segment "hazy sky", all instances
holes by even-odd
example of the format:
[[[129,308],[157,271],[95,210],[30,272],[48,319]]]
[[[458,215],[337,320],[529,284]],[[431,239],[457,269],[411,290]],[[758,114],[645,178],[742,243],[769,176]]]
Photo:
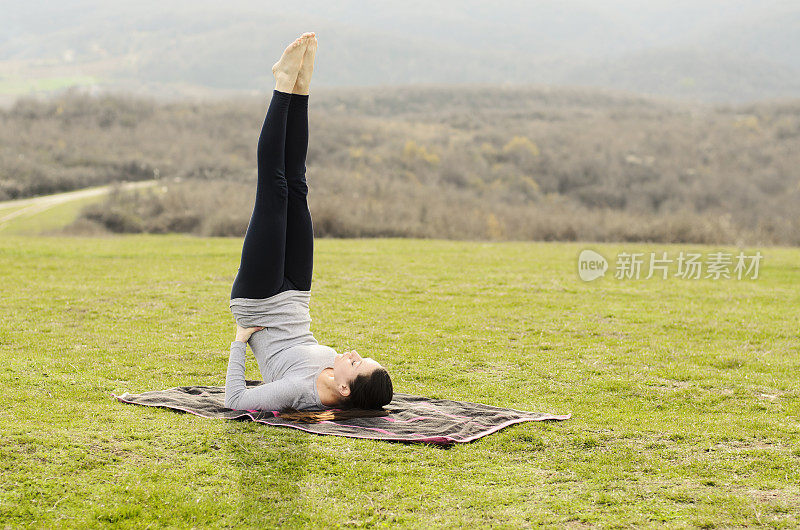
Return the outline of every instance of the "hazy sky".
[[[800,95],[800,2],[785,0],[634,1],[543,0],[484,1],[470,0],[404,0],[400,1],[312,0],[300,2],[253,0],[145,0],[124,3],[95,0],[73,0],[64,2],[0,0],[0,78],[29,80],[40,77],[88,79],[98,83],[123,83],[162,87],[189,86],[209,89],[252,90],[265,84],[264,64],[296,35],[313,29],[320,37],[320,69],[315,74],[318,85],[365,85],[433,83],[474,83],[498,78],[504,82],[594,86],[681,97],[725,101]]]

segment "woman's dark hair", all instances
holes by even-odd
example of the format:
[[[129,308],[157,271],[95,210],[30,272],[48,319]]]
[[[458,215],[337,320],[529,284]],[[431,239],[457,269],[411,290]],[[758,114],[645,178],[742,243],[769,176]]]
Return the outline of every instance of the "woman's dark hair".
[[[295,409],[288,409],[279,413],[279,417],[304,423],[316,423],[322,421],[331,421],[361,417],[387,416],[390,412],[381,408],[392,401],[393,395],[393,388],[391,379],[387,371],[383,368],[377,368],[370,375],[358,375],[350,385],[351,391],[347,400],[340,405],[341,409],[337,409],[321,411],[299,411]]]
[[[358,375],[350,385],[350,393],[347,400],[342,406],[343,408],[374,409],[379,409],[391,402],[393,395],[393,387],[391,379],[386,369],[381,367],[374,370],[368,375]]]
[[[296,410],[298,409],[289,408],[278,413],[277,417],[302,423],[318,423],[324,421],[328,421],[345,420],[354,418],[373,417],[388,416],[390,411],[383,409],[374,410],[352,409],[343,410],[339,409],[331,409],[320,411]]]

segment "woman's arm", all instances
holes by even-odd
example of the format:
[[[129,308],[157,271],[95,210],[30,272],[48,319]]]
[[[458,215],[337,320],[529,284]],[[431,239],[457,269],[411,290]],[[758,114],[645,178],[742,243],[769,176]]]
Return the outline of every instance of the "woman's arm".
[[[242,337],[245,333],[237,332],[237,340],[231,343],[231,349],[226,378],[225,407],[240,410],[281,410],[293,406],[296,397],[299,390],[293,380],[285,379],[263,384],[251,389],[246,389],[245,374],[245,367],[246,341],[250,336]],[[258,328],[251,328],[250,334]],[[244,341],[238,340],[243,337]],[[246,332],[245,328],[240,328]]]

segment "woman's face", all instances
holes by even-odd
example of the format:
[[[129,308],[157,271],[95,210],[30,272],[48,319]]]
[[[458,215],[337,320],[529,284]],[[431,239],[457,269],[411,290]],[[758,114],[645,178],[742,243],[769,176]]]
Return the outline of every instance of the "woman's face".
[[[371,358],[363,358],[354,350],[339,354],[337,353],[334,362],[334,379],[337,385],[343,383],[349,386],[358,375],[368,375],[381,366],[378,362]]]

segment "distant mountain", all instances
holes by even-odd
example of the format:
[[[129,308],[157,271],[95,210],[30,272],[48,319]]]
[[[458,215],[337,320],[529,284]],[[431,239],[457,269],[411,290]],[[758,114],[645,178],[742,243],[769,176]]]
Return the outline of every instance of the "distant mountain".
[[[719,23],[687,39],[687,45],[703,49],[724,51],[729,54],[756,57],[792,68],[795,73],[800,69],[800,51],[797,46],[800,41],[800,5],[796,2],[788,2],[771,10],[760,11],[756,10],[741,14],[724,23]]]
[[[696,48],[681,49],[653,49],[621,57],[589,61],[564,74],[560,81],[567,84],[600,86],[656,95],[720,102],[738,102],[774,98],[800,98],[800,71],[783,63],[749,54]]]
[[[25,2],[0,0],[4,21],[0,28],[0,94],[15,95],[33,87],[32,79],[49,80],[39,85],[51,89],[77,82],[159,95],[271,90],[271,68],[285,44],[306,29],[316,31],[321,42],[314,82],[319,86],[364,86],[433,83],[530,83],[595,86],[702,101],[737,102],[777,97],[800,97],[800,4],[774,1],[638,2],[631,0],[598,3],[585,0],[488,2],[475,0],[426,2],[419,0],[372,2],[351,0],[292,3],[254,0],[211,1],[207,0],[144,0],[133,3],[112,3],[95,0],[77,0],[54,4],[40,0]]]

